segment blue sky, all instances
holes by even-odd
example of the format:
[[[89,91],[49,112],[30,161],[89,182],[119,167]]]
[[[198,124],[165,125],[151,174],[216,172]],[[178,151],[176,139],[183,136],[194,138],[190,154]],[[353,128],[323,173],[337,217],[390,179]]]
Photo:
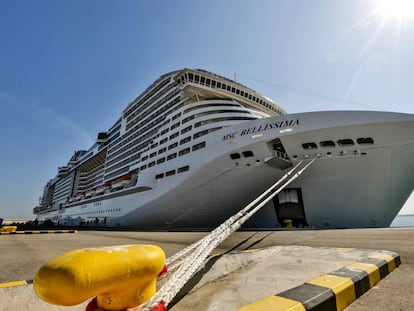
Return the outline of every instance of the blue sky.
[[[0,182],[0,218],[30,217],[47,180],[55,175],[58,167],[66,163],[75,149],[87,149],[95,139],[97,132],[105,130],[113,124],[127,104],[163,73],[185,67],[206,69],[239,81],[276,101],[289,112],[348,109],[367,110],[386,110],[414,113],[413,97],[414,47],[414,16],[401,18],[386,15],[377,10],[380,0],[338,0],[208,1],[105,1],[54,0],[27,1],[0,1],[0,128],[2,135],[2,147],[0,151],[0,166],[3,178]],[[401,212],[414,214],[414,196]]]

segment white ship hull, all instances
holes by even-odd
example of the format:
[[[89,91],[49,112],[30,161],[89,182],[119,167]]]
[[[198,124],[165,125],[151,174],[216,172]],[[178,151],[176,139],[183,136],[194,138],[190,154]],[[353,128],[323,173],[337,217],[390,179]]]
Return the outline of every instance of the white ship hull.
[[[249,121],[225,128],[205,136],[207,148],[182,157],[182,161],[189,164],[190,170],[174,176],[155,180],[152,172],[144,171],[138,175],[138,183],[130,188],[68,204],[57,210],[39,214],[38,219],[50,219],[63,225],[75,220],[109,226],[174,229],[183,228],[213,228],[246,205],[282,176],[286,172],[289,162],[279,159],[270,147],[273,141],[278,138],[293,165],[304,159],[316,159],[313,165],[298,179],[287,188],[297,191],[300,200],[299,204],[287,205],[279,204],[277,199],[270,202],[247,223],[245,227],[264,228],[283,227],[283,219],[296,218],[297,225],[323,228],[384,227],[390,224],[413,190],[414,182],[414,115],[374,112],[312,112],[314,113],[293,114]],[[325,141],[337,141],[343,139],[352,139],[355,143],[351,145],[339,145],[304,149],[302,144]],[[357,138],[373,138],[373,143],[357,144]],[[168,171],[170,162],[156,167],[159,172]],[[232,159],[229,154],[241,154],[240,158]],[[246,157],[242,155],[244,151],[252,152]]]

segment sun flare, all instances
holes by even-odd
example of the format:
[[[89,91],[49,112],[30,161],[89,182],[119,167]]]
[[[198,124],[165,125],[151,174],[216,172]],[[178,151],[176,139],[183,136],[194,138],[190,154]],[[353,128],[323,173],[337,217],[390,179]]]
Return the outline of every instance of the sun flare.
[[[379,9],[382,15],[383,15],[388,18],[396,18],[401,19],[410,17],[414,17],[414,0],[381,0],[380,2]]]

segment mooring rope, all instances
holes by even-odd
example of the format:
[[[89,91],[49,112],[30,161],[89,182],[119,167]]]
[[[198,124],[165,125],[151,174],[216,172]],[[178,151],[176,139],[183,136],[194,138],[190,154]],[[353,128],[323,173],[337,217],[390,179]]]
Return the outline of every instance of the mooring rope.
[[[288,185],[301,175],[314,161],[314,158],[302,168],[297,170],[303,162],[302,160],[257,198],[233,216],[228,219],[208,235],[167,259],[166,263],[169,268],[170,273],[174,271],[159,291],[147,302],[129,311],[151,311],[162,302],[166,307],[192,276],[201,268],[212,251],[234,232],[238,229],[252,216]],[[290,175],[292,175],[284,184],[277,188],[281,183],[287,179]]]

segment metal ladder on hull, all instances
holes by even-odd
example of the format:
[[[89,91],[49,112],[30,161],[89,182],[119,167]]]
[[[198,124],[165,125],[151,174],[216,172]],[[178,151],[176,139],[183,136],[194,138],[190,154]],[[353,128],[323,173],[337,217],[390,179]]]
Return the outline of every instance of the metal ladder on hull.
[[[169,269],[169,278],[157,293],[146,303],[129,310],[131,311],[148,311],[152,310],[162,302],[164,306],[167,306],[192,276],[201,268],[212,251],[224,241],[228,237],[237,230],[252,216],[258,211],[275,196],[287,186],[301,175],[314,161],[314,159],[305,164],[303,160],[297,164],[276,182],[253,201],[237,213],[229,218],[223,223],[203,238],[175,254],[166,260],[166,264]]]

